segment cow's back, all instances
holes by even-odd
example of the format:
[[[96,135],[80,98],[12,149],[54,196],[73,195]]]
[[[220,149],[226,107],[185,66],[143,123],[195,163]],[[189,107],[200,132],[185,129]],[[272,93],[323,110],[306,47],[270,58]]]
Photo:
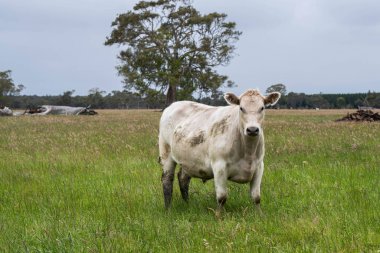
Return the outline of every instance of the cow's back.
[[[212,112],[218,108],[214,107],[194,102],[188,101],[179,101],[172,104],[165,109],[161,117],[160,124],[160,131],[159,135],[160,139],[162,139],[167,143],[171,144],[171,139],[174,133],[175,128],[184,121],[187,120],[197,114],[202,113],[207,111]]]

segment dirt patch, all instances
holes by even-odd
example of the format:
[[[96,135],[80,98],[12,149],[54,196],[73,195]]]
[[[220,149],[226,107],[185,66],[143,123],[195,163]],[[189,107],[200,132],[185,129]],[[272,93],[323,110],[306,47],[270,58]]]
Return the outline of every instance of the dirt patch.
[[[170,146],[169,144],[165,143],[161,150],[159,151],[161,152],[159,158],[158,157],[158,162],[162,165],[164,165],[164,163],[169,156],[171,147]]]
[[[204,131],[200,131],[197,135],[193,136],[189,141],[191,147],[198,145],[204,142],[205,142],[205,135]]]
[[[182,128],[181,127],[177,127],[179,128],[175,130],[174,133],[174,137],[176,142],[178,143],[182,141],[182,138],[183,140],[186,136],[181,132],[182,130]]]
[[[358,110],[357,112],[351,113],[346,113],[348,114],[344,117],[340,119],[339,119],[335,121],[368,121],[366,122],[380,121],[380,114],[378,113],[374,113],[373,111],[369,110]]]
[[[228,120],[230,116],[228,116],[217,122],[212,126],[211,131],[211,136],[215,137],[215,136],[223,134],[227,129],[228,127]]]

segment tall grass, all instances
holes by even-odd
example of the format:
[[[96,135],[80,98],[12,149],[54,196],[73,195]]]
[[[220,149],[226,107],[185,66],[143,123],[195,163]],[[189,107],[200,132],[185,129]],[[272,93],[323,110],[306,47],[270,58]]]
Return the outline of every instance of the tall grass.
[[[0,118],[0,252],[118,252],[139,251],[203,252],[270,251],[279,252],[330,251],[363,252],[380,250],[380,123],[349,123],[332,121],[344,115],[346,111],[268,111],[265,125],[266,143],[265,171],[262,186],[262,202],[263,216],[257,215],[248,194],[248,185],[229,183],[229,194],[224,215],[221,220],[216,219],[212,211],[216,204],[213,181],[204,184],[199,180],[193,179],[190,186],[190,203],[182,202],[176,180],[174,189],[172,209],[164,211],[160,178],[161,168],[157,162],[158,154],[157,140],[160,112],[141,110],[127,111],[101,111],[99,116],[92,117],[80,116],[76,117],[60,116]]]

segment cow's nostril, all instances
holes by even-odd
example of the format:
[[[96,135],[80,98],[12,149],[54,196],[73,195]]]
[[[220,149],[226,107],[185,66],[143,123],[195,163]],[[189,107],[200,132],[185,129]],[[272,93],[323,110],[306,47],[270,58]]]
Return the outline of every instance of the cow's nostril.
[[[247,134],[251,136],[255,136],[259,134],[259,128],[257,127],[248,127],[246,131],[247,131]]]

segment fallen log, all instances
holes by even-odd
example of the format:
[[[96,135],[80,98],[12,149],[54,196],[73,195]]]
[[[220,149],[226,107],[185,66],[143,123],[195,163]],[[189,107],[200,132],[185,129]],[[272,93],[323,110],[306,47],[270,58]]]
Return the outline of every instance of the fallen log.
[[[13,112],[10,108],[6,107],[0,107],[0,116],[13,116]]]
[[[45,105],[41,105],[43,106],[34,107],[30,107],[30,106],[25,110],[24,114],[27,115],[78,115],[95,115],[98,113],[88,107],[77,107],[63,106]]]

